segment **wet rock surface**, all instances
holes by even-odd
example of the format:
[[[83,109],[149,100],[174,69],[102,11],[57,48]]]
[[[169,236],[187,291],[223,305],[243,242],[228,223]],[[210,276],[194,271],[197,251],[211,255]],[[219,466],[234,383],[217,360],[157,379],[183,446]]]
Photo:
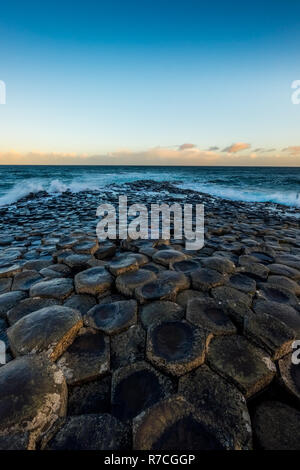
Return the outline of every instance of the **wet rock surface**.
[[[1,207],[0,274],[0,338],[1,342],[0,386],[0,449],[52,448],[67,449],[154,449],[158,450],[297,448],[299,401],[299,364],[293,363],[298,350],[292,345],[300,339],[300,239],[298,209],[263,203],[251,204],[215,198],[165,182],[136,181],[121,187],[114,186],[106,193],[87,191],[75,194],[68,191],[60,195],[35,194],[8,207]],[[205,244],[201,250],[186,250],[184,240],[97,240],[95,212],[100,202],[118,203],[118,194],[124,194],[125,187],[129,203],[142,202],[149,206],[153,201],[147,190],[180,196],[186,203],[205,203]]]

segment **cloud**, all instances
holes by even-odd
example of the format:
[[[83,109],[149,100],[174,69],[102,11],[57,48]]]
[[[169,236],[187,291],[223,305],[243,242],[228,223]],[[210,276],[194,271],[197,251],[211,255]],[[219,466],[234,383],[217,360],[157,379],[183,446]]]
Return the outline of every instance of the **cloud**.
[[[247,149],[251,147],[251,145],[246,143],[240,142],[236,143],[235,143],[230,146],[225,148],[223,151],[224,152],[230,153],[234,153]]]
[[[300,146],[290,146],[288,147],[283,149],[284,152],[288,152],[293,155],[300,155]]]
[[[183,150],[187,150],[196,148],[196,145],[191,143],[185,143],[183,144],[179,146],[178,145],[178,150],[182,151]]]

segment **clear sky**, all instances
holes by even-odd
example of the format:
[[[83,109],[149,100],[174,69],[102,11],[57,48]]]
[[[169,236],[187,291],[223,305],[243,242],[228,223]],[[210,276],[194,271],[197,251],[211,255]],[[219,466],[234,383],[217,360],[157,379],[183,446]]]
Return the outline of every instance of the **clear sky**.
[[[292,103],[292,81],[300,79],[300,2],[296,0],[235,1],[165,0],[101,0],[69,1],[11,0],[0,4],[0,79],[6,83],[6,104],[0,105],[0,163],[74,163],[207,164],[300,165],[300,106]]]

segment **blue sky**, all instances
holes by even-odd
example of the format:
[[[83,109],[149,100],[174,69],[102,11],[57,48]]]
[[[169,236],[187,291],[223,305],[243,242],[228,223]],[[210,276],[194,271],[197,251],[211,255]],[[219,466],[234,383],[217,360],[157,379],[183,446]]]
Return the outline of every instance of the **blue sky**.
[[[0,106],[0,161],[36,162],[39,158],[48,163],[99,157],[99,162],[160,162],[204,163],[255,164],[300,162],[299,132],[300,107],[291,103],[291,83],[300,78],[300,1],[267,0],[263,2],[171,0],[50,1],[12,1],[1,4],[0,19],[0,79],[6,83],[6,104]],[[237,143],[239,151],[227,151]],[[189,148],[179,148],[184,143],[191,144]]]

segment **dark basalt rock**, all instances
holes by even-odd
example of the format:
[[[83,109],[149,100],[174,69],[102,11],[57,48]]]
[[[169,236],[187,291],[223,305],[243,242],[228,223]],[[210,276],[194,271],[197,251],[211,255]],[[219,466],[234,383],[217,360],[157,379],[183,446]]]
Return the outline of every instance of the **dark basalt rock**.
[[[294,352],[286,356],[279,361],[280,381],[283,386],[298,402],[300,405],[300,368],[298,363],[300,355],[299,350],[299,345],[298,347],[298,352],[296,348],[295,348]]]
[[[89,310],[96,305],[96,301],[95,297],[90,295],[84,294],[75,294],[69,297],[68,297],[66,301],[64,302],[64,306],[78,310],[79,310],[82,315],[86,315]]]
[[[65,265],[61,264],[53,264],[39,271],[40,275],[41,275],[45,278],[49,279],[56,278],[62,278],[69,277],[71,273],[71,271],[69,267]]]
[[[158,280],[169,283],[173,284],[174,286],[177,290],[177,292],[187,289],[190,287],[190,281],[188,277],[183,273],[178,272],[170,270],[166,270],[158,274]]]
[[[112,380],[112,388],[111,392],[112,402],[112,414],[123,421],[131,420],[141,412],[167,396],[174,392],[174,386],[171,380],[160,373],[145,362],[137,362],[137,363],[118,369],[113,373]]]
[[[159,250],[154,254],[152,258],[154,262],[161,264],[164,266],[169,267],[176,262],[184,260],[187,258],[185,254],[179,251],[171,249],[166,249],[168,250]]]
[[[232,334],[236,333],[236,328],[231,321],[229,317],[225,312],[221,305],[213,299],[194,299],[189,301],[187,306],[186,313],[186,319],[195,325],[202,328],[215,336],[216,335]]]
[[[26,293],[22,291],[15,291],[11,292],[8,292],[0,295],[0,318],[6,318],[7,311],[11,309],[15,306],[22,300],[26,297]]]
[[[264,313],[248,313],[244,320],[244,335],[260,347],[266,350],[273,360],[277,360],[291,351],[292,345],[295,335],[293,331],[285,324],[276,318],[272,318],[270,322],[270,316]]]
[[[228,448],[239,450],[241,449],[246,450],[252,448],[252,437],[251,422],[245,399],[241,392],[233,385],[229,383],[217,374],[210,370],[206,365],[202,366],[179,379],[179,385],[178,392],[194,405],[197,411],[205,416],[206,420],[224,431]]]
[[[284,265],[296,269],[300,271],[300,263],[299,256],[286,253],[278,256],[275,259],[275,263]]]
[[[208,362],[210,367],[230,382],[236,385],[241,391],[247,399],[260,391],[268,385],[274,377],[276,370],[275,366],[268,355],[261,350],[253,346],[247,339],[242,336],[234,335],[217,337],[212,340],[209,346],[208,353]]]
[[[68,415],[96,414],[103,413],[109,413],[111,407],[110,403],[111,385],[111,376],[106,376],[98,380],[82,384],[79,386],[69,387],[68,406]]]
[[[93,255],[97,250],[99,246],[97,240],[90,240],[82,241],[82,240],[73,245],[72,248],[74,252],[80,254]]]
[[[235,269],[235,264],[231,261],[230,260],[223,257],[212,256],[201,260],[201,264],[206,268],[214,270],[219,272],[222,274],[228,274],[232,273]]]
[[[90,255],[74,253],[73,254],[69,254],[63,261],[66,266],[69,267],[73,274],[76,274],[80,272],[90,268],[89,261],[92,259]]]
[[[245,306],[250,307],[253,298],[249,295],[234,288],[233,288],[227,285],[213,288],[211,292],[214,299],[224,305],[244,304]]]
[[[130,449],[131,441],[130,428],[122,423],[112,416],[108,414],[104,414],[92,415],[72,416],[68,417],[64,425],[48,444],[47,449],[52,450],[126,450]]]
[[[159,402],[144,413],[142,413],[133,420],[133,448],[136,450],[180,451],[205,450],[225,450],[222,433],[214,426],[207,423],[205,415],[199,414],[190,403],[180,396],[174,396]]]
[[[142,269],[138,269],[137,271],[129,272],[119,275],[116,279],[116,287],[118,291],[126,296],[132,296],[135,289],[144,285],[147,283],[156,279],[156,275],[151,271]]]
[[[202,268],[191,273],[192,283],[193,289],[197,289],[203,291],[207,291],[214,287],[220,286],[226,282],[228,278],[226,274],[222,274],[215,270],[210,269],[206,268]]]
[[[150,282],[139,288],[135,289],[135,296],[140,303],[144,303],[148,301],[162,300],[166,300],[175,301],[178,290],[174,283],[161,280],[156,280]]]
[[[176,303],[177,303],[184,309],[186,309],[188,302],[194,299],[198,299],[203,300],[201,299],[209,298],[209,293],[207,292],[199,291],[191,289],[186,289],[178,294],[176,299]]]
[[[289,305],[283,303],[275,302],[268,301],[259,299],[254,301],[253,307],[254,313],[265,313],[272,317],[276,318],[285,324],[294,331],[296,337],[299,337],[300,333],[300,316],[298,312],[294,308]]]
[[[0,436],[0,451],[7,450],[13,451],[18,450],[30,450],[30,435],[28,432],[22,433],[21,432],[16,434],[11,434]]]
[[[266,281],[267,278],[270,271],[268,267],[260,263],[255,263],[251,264],[247,264],[243,265],[240,269],[240,272],[253,279],[256,281]]]
[[[150,362],[167,373],[172,375],[179,376],[184,374],[200,365],[204,362],[206,348],[212,336],[204,333],[204,331],[197,328],[183,320],[182,321],[162,322],[154,325],[148,330],[147,339],[147,357]]]
[[[285,276],[292,279],[296,280],[300,280],[300,271],[296,269],[289,266],[287,266],[283,264],[271,264],[267,266],[269,267],[270,273],[277,275]]]
[[[192,260],[186,259],[188,260],[178,261],[171,264],[171,269],[173,269],[178,272],[184,273],[184,274],[188,275],[192,272],[200,268],[200,264],[198,261]]]
[[[260,299],[272,302],[277,302],[285,304],[290,305],[297,308],[300,304],[299,300],[297,298],[294,294],[287,290],[283,288],[270,286],[265,284],[259,288],[257,294],[257,298]]]
[[[134,254],[131,254],[117,258],[109,263],[108,266],[109,271],[115,276],[118,276],[127,272],[135,271],[139,268],[139,264],[137,260],[133,255]]]
[[[72,279],[66,278],[59,278],[55,279],[47,280],[40,282],[36,283],[30,287],[30,297],[51,298],[56,299],[62,301],[66,299],[73,291],[74,287]]]
[[[133,325],[122,333],[116,335],[111,338],[111,368],[114,369],[145,359],[145,354],[146,334],[141,325]]]
[[[23,268],[27,270],[33,270],[38,271],[38,272],[47,267],[51,265],[52,265],[52,260],[40,259],[34,259],[29,261],[28,261],[24,264]]]
[[[102,334],[91,329],[82,328],[73,342],[56,363],[63,372],[68,385],[74,385],[98,378],[108,372],[110,367],[110,361],[109,338]]]
[[[7,312],[7,318],[9,325],[12,325],[25,316],[40,309],[58,304],[57,300],[53,299],[33,298],[27,298],[21,301]]]
[[[7,330],[10,346],[14,356],[44,352],[49,356],[51,360],[55,361],[73,341],[77,333],[82,326],[82,318],[80,312],[66,307],[53,305],[55,306],[46,307],[25,316],[19,320]]]
[[[155,301],[147,304],[143,306],[140,313],[140,317],[142,324],[146,329],[158,322],[165,321],[181,320],[184,316],[184,309],[176,303],[168,301]]]
[[[15,265],[5,266],[0,268],[0,278],[6,278],[15,276],[16,274],[20,272],[22,268],[20,264],[13,264]]]
[[[300,285],[296,282],[286,277],[277,275],[271,275],[268,277],[267,284],[268,284],[276,288],[283,288],[289,291],[298,296],[300,295]]]
[[[38,282],[42,279],[41,275],[35,271],[34,271],[25,270],[20,273],[16,274],[13,281],[12,288],[13,291],[28,291],[32,285],[36,284]]]
[[[104,332],[105,333],[111,335],[119,333],[135,323],[137,319],[137,302],[134,300],[119,301],[111,303],[105,303],[97,305],[88,312],[84,319],[84,324],[88,326]]]
[[[97,295],[105,293],[109,290],[113,283],[113,279],[111,275],[107,271],[104,267],[93,267],[79,273],[74,277],[75,289],[77,294],[84,294]]]
[[[51,428],[58,418],[65,416],[67,404],[67,387],[62,373],[58,368],[42,355],[36,355],[32,356],[25,356],[14,360],[0,368],[0,436],[10,436],[21,433],[29,433],[29,442],[26,444],[29,449],[34,449],[37,441],[42,434]]]
[[[104,241],[106,242],[101,242],[98,248],[94,254],[95,258],[101,260],[113,257],[115,255],[116,249],[116,245],[113,243],[109,241]]]
[[[300,442],[299,438],[300,432],[300,412],[293,408],[282,403],[274,401],[270,401],[261,404],[256,410],[253,421],[253,427],[255,436],[258,442],[259,447],[264,450],[300,450]]]
[[[0,295],[4,293],[10,292],[12,283],[12,278],[0,278]]]
[[[255,294],[256,290],[256,281],[247,276],[243,274],[238,273],[231,276],[228,283],[227,284],[228,286],[249,294]]]

